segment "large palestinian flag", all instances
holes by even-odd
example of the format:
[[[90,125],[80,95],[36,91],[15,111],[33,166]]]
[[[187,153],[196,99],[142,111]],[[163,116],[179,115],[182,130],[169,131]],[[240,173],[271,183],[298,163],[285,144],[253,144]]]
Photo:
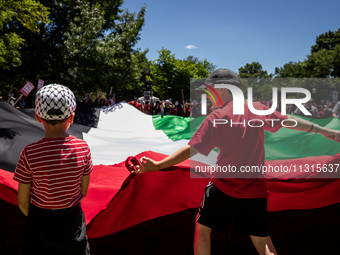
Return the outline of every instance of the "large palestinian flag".
[[[145,221],[191,208],[199,207],[205,186],[209,180],[204,178],[190,178],[190,160],[163,171],[152,172],[141,175],[131,175],[125,167],[124,161],[130,156],[134,156],[139,160],[143,155],[159,161],[188,143],[190,136],[200,125],[204,117],[195,119],[172,116],[147,116],[125,102],[112,107],[94,110],[80,103],[76,113],[78,124],[72,124],[69,133],[86,141],[90,147],[94,165],[87,197],[82,202],[88,227],[88,234],[90,238],[105,236],[114,233]],[[334,174],[331,179],[321,173],[303,172],[294,173],[280,173],[268,175],[269,194],[268,211],[316,208],[340,202],[340,183]],[[13,181],[13,174],[20,152],[26,145],[39,139],[44,136],[43,126],[35,120],[33,110],[20,111],[1,101],[0,104],[0,198],[16,205],[17,183]],[[326,164],[336,167],[340,162],[340,144],[327,139],[319,134],[314,136],[305,132],[295,131],[282,128],[276,134],[266,133],[266,163],[275,166],[302,166],[315,167]],[[339,119],[314,120],[317,124],[334,129],[340,129],[340,120]],[[212,151],[210,157],[207,158],[197,154],[192,160],[213,164],[218,152]]]

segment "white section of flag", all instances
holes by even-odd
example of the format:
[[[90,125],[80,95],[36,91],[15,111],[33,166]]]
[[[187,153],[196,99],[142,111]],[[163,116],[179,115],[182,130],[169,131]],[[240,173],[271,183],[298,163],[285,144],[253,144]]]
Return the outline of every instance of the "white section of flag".
[[[111,165],[125,161],[127,157],[136,155],[144,151],[152,151],[168,155],[173,153],[187,144],[188,140],[173,141],[161,130],[155,130],[152,120],[152,116],[143,113],[127,103],[123,102],[119,107],[112,108],[113,111],[101,112],[97,128],[93,128],[87,133],[83,133],[84,139],[90,147],[92,156],[93,164],[96,165],[102,164],[107,165]],[[207,157],[199,154],[192,158],[192,159],[211,164],[216,163],[217,153],[213,152]]]

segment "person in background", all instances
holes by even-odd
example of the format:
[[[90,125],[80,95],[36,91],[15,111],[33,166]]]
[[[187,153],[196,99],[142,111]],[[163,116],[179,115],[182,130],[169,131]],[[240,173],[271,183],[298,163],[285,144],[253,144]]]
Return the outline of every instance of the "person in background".
[[[98,98],[96,98],[93,104],[94,107],[100,107],[100,99]]]
[[[110,100],[110,106],[112,106],[116,103],[115,102],[114,96],[111,96],[109,102]]]
[[[294,103],[291,107],[289,112],[287,113],[292,114],[294,114],[295,110],[296,112],[297,107]]]
[[[170,101],[168,100],[166,100],[163,106],[163,115],[170,115],[171,114],[170,111]]]
[[[8,92],[7,95],[7,100],[6,100],[10,105],[14,107],[15,105],[15,98],[14,98],[12,93],[10,92]]]
[[[104,107],[105,105],[105,101],[102,97],[100,100],[100,107]]]
[[[175,115],[176,113],[176,108],[174,104],[173,104],[171,99],[168,101],[170,101],[169,105],[170,111],[170,115]]]
[[[324,118],[324,107],[322,105],[318,105],[318,111],[319,117],[320,119]]]
[[[146,100],[144,105],[143,108],[143,112],[146,114],[150,115],[152,113],[151,109],[151,105],[150,105],[148,100]]]
[[[19,107],[22,109],[26,108],[26,104],[25,99],[26,98],[22,97],[21,98],[19,101]]]
[[[176,115],[179,116],[183,116],[184,112],[183,114],[183,108],[181,104],[177,101],[175,102],[176,110]]]
[[[338,101],[336,105],[334,107],[332,113],[333,113],[332,116],[336,118],[339,118],[340,112],[340,101]]]
[[[184,111],[183,109],[184,115],[182,116],[186,117],[190,117],[191,115],[191,110],[190,103],[188,102],[186,102],[184,106]]]
[[[333,117],[333,104],[332,102],[328,102],[324,110],[324,118],[329,118]]]
[[[160,101],[157,101],[153,110],[153,115],[160,115],[161,113],[161,105]]]
[[[134,100],[129,102],[129,104],[133,106],[137,109],[141,111],[143,111],[142,106],[143,105],[138,102],[136,97],[134,97]]]
[[[319,118],[318,109],[314,106],[313,106],[312,102],[313,104],[313,99],[310,99],[307,103],[303,104],[305,107],[312,115],[311,117],[314,118]],[[305,116],[300,110],[298,107],[294,112],[294,114],[302,116]],[[308,117],[310,117],[309,115]]]
[[[104,106],[110,106],[110,100],[106,98],[104,101]]]
[[[198,100],[194,100],[191,105],[191,117],[195,117],[193,118],[199,117],[200,113],[200,107],[197,101]]]

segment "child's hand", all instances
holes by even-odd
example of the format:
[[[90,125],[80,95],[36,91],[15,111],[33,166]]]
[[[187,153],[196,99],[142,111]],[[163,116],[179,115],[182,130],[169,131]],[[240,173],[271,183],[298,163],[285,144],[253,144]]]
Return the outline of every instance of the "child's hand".
[[[139,174],[152,171],[156,171],[159,170],[158,167],[158,162],[155,161],[151,159],[146,157],[142,157],[140,160],[141,165],[134,165],[134,167],[138,170],[132,171],[130,172],[132,173]]]
[[[335,134],[324,134],[324,136],[332,140],[336,141],[340,143],[340,132],[339,130],[335,130],[334,133]]]

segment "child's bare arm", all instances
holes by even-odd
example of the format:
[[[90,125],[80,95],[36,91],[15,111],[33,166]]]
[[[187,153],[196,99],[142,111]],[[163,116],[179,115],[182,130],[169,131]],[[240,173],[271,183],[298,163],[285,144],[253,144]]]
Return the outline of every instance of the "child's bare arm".
[[[134,166],[139,170],[135,171],[131,172],[134,173],[138,174],[147,172],[160,170],[165,168],[170,167],[183,161],[198,153],[198,151],[194,148],[189,145],[186,145],[171,155],[164,159],[158,162],[146,157],[142,157],[141,160],[141,166]]]
[[[81,186],[81,190],[84,197],[87,195],[87,191],[88,189],[90,178],[90,174],[89,174],[87,175],[86,175],[82,177]]]
[[[320,125],[312,124],[312,123],[301,118],[299,118],[295,116],[288,116],[288,120],[285,124],[293,126],[297,123],[298,124],[294,127],[289,127],[287,128],[304,131],[315,132],[319,133],[325,136],[330,139],[340,142],[340,131],[338,130],[334,130],[322,127],[318,126]]]
[[[18,194],[17,199],[18,205],[21,211],[27,216],[29,211],[30,195],[31,184],[28,184],[18,183]]]

